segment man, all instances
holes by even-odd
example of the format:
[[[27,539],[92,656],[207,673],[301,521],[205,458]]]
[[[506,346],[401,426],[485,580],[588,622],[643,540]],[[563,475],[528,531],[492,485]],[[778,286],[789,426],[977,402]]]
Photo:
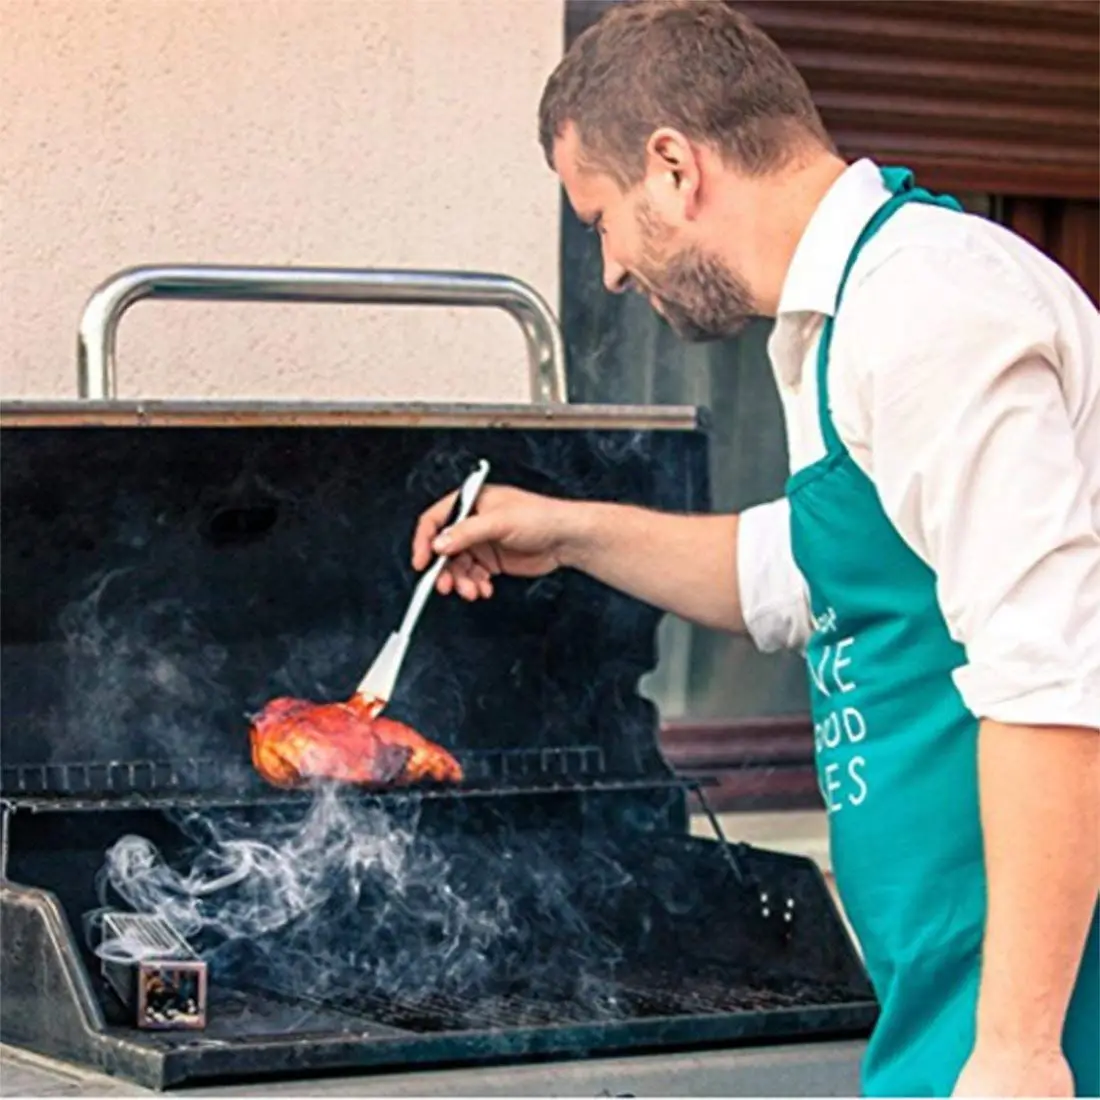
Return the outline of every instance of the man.
[[[436,551],[452,556],[438,589],[471,599],[491,597],[497,574],[531,578],[563,566],[582,570],[641,599],[710,627],[748,632],[762,649],[804,646],[810,670],[818,765],[838,885],[883,1009],[862,1067],[869,1095],[1095,1095],[1100,1087],[1097,934],[1100,683],[1100,321],[1090,301],[1062,270],[1012,233],[915,188],[907,172],[839,159],[798,73],[765,35],[722,3],[651,2],[618,6],[576,41],[547,84],[540,109],[540,139],[577,215],[600,235],[607,288],[639,290],[685,339],[727,337],[755,315],[777,318],[769,350],[786,417],[792,473],[785,499],[733,516],[671,516],[613,504],[551,500],[499,485],[487,488],[473,517],[443,533],[451,497],[426,511],[414,536],[413,565],[422,570]]]

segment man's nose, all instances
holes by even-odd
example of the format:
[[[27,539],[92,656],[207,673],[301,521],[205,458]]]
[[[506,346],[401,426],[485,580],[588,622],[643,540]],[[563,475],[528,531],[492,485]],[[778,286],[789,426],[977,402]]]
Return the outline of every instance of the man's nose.
[[[610,293],[622,293],[626,288],[629,277],[627,270],[621,265],[605,256],[603,263],[604,286]]]

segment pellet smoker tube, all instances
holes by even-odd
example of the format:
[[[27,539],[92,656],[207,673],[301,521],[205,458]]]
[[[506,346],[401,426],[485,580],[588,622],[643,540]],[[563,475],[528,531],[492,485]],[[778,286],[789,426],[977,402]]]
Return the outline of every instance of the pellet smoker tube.
[[[390,269],[298,268],[205,265],[143,266],[125,269],[109,277],[92,293],[84,309],[78,332],[78,386],[81,399],[110,400],[117,396],[116,337],[119,321],[128,308],[144,298],[269,302],[298,302],[497,307],[509,313],[522,328],[527,346],[532,402],[540,404],[564,403],[566,396],[564,345],[558,324],[545,300],[528,284],[501,274]]]

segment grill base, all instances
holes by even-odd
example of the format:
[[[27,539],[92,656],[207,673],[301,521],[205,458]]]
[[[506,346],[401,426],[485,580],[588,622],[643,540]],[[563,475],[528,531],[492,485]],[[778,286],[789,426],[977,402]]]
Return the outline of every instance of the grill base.
[[[514,943],[474,984],[455,989],[438,980],[419,990],[373,989],[359,965],[288,988],[249,957],[237,957],[228,973],[212,966],[207,1030],[183,1034],[140,1032],[123,1022],[88,956],[70,932],[80,899],[62,902],[51,891],[0,886],[6,942],[0,1039],[162,1089],[190,1082],[298,1075],[352,1068],[376,1070],[603,1055],[868,1034],[877,1013],[873,998],[815,865],[804,859],[750,849],[738,851],[752,887],[738,885],[716,842],[681,836],[650,836],[645,849],[618,853],[636,888],[601,898],[619,932],[619,958],[601,965],[595,956],[549,975],[535,967],[543,946],[532,942],[530,958],[515,957]],[[671,885],[699,884],[694,896],[665,895],[666,926],[642,935],[621,930],[639,895],[659,881],[668,889],[670,863],[680,868]],[[759,893],[796,900],[798,919],[792,927],[764,918]],[[657,866],[657,879],[647,883],[644,868]],[[606,937],[609,928],[594,921],[594,931]]]
[[[4,885],[0,892],[5,934],[27,951],[19,964],[4,966],[1,1041],[160,1090],[188,1084],[301,1077],[329,1071],[383,1071],[463,1065],[478,1066],[547,1059],[638,1054],[756,1043],[867,1035],[874,1018],[874,1005],[856,1001],[824,1007],[740,1012],[499,1029],[487,1027],[453,1032],[416,1033],[376,1022],[367,1011],[353,1014],[260,992],[220,991],[210,997],[211,1023],[202,1035],[143,1032],[106,1023],[55,898],[45,892]],[[49,996],[29,994],[32,981]]]

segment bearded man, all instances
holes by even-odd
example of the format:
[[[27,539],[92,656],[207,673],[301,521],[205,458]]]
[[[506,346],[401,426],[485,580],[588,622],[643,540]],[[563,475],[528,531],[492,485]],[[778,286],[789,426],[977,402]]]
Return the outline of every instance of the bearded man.
[[[867,1095],[1096,1095],[1100,1091],[1097,890],[1100,860],[1100,319],[1090,300],[1062,269],[1012,232],[920,188],[906,169],[840,158],[797,71],[768,37],[724,3],[651,2],[618,5],[576,40],[547,83],[539,112],[540,141],[578,217],[600,235],[606,288],[639,291],[685,340],[728,338],[753,317],[776,318],[768,349],[785,414],[792,474],[784,498],[737,515],[678,516],[607,503],[554,500],[503,486],[487,486],[472,517],[444,532],[452,496],[426,510],[413,537],[413,565],[422,570],[436,552],[450,556],[438,588],[471,599],[491,597],[497,575],[532,577],[568,566],[704,626],[748,633],[762,649],[804,648],[809,667],[818,765],[837,883],[882,1008],[862,1066]]]

